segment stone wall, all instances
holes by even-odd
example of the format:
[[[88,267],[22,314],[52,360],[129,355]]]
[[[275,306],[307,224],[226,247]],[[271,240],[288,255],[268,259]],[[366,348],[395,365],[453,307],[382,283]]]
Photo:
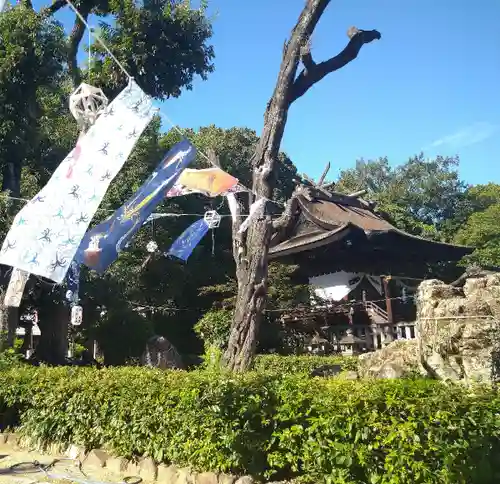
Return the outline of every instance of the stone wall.
[[[490,382],[498,380],[498,371],[500,343],[500,273],[484,277],[467,279],[463,288],[452,287],[437,280],[424,281],[419,287],[417,294],[417,321],[420,361],[430,376],[445,380],[472,382]]]
[[[395,341],[383,349],[360,357],[360,376],[386,378],[396,378],[408,373],[418,373],[442,380],[468,382],[497,382],[499,378],[500,354],[500,273],[484,277],[467,279],[463,288],[453,287],[437,280],[430,280],[420,283],[417,294],[417,306],[416,339]]]
[[[121,479],[127,482],[141,482],[145,484],[253,484],[254,480],[249,476],[240,477],[231,475],[208,472],[199,473],[187,468],[181,468],[174,465],[157,464],[150,458],[143,458],[137,461],[130,461],[122,457],[113,456],[101,449],[95,449],[87,452],[81,446],[70,445],[66,448],[56,445],[52,445],[48,448],[44,449],[44,453],[56,459],[62,457],[71,459],[78,463],[77,470],[79,466],[90,477],[96,477],[104,475]],[[23,441],[16,433],[0,433],[0,448],[10,448],[13,452],[34,448],[29,441]]]

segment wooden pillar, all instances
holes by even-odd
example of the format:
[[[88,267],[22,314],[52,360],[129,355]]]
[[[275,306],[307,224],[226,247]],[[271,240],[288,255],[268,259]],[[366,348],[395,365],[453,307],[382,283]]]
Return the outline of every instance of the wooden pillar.
[[[393,318],[392,305],[389,284],[390,276],[383,276],[382,279],[386,302],[386,311],[388,316],[388,320],[389,324],[392,324],[394,320]]]

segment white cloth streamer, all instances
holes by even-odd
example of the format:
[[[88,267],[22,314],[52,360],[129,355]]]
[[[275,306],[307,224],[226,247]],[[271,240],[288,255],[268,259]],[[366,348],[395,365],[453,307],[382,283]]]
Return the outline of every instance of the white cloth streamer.
[[[231,214],[232,220],[234,222],[236,218],[237,214],[238,207],[238,203],[237,201],[234,193],[227,193],[226,196],[227,201],[229,209]]]
[[[25,287],[30,275],[28,272],[21,270],[17,268],[14,268],[11,276],[7,290],[5,295],[4,304],[6,306],[15,307],[19,307],[21,302]]]
[[[247,230],[250,225],[251,221],[263,211],[266,203],[266,199],[262,198],[255,202],[250,206],[249,213],[248,217],[243,222],[239,228],[238,233],[243,233]]]
[[[52,280],[57,283],[62,282],[85,233],[111,182],[122,168],[141,134],[154,115],[151,100],[132,80],[127,87],[116,97],[58,167],[49,181],[35,197],[17,214],[0,251],[0,262]]]

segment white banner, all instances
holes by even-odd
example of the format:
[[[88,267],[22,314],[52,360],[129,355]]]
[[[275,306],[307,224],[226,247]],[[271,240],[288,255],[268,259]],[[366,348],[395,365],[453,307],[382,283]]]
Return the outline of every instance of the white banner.
[[[29,273],[14,267],[5,296],[4,305],[12,307],[19,307],[21,302],[25,287],[27,282],[29,278]]]
[[[83,137],[78,142],[76,146],[58,167],[49,181],[35,197],[17,214],[4,242],[0,254],[0,262],[52,280],[58,283],[62,282],[81,241],[111,182],[121,169],[143,131],[152,119],[154,112],[150,99],[132,80],[129,85],[116,97]]]
[[[340,271],[338,272],[310,278],[309,281],[310,285],[314,287],[314,292],[317,297],[323,300],[340,301],[349,294],[352,290],[356,288],[363,278],[365,274],[351,273]]]

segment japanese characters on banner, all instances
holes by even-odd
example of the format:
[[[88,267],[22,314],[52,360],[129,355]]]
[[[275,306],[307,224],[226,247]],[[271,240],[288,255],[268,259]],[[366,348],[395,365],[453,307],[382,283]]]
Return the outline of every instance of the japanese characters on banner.
[[[35,197],[17,214],[0,251],[0,262],[49,279],[57,283],[62,282],[91,220],[103,198],[111,182],[121,169],[140,136],[153,117],[154,111],[151,101],[133,80],[129,85],[115,98],[83,137],[79,140],[77,145],[58,167],[49,181]]]
[[[195,159],[196,149],[189,141],[183,140],[174,146],[166,155],[149,178],[125,204],[114,212],[112,216],[102,223],[95,227],[86,234],[81,244],[76,257],[78,261],[102,274],[117,258],[119,254],[151,214],[177,180],[184,169]]]

